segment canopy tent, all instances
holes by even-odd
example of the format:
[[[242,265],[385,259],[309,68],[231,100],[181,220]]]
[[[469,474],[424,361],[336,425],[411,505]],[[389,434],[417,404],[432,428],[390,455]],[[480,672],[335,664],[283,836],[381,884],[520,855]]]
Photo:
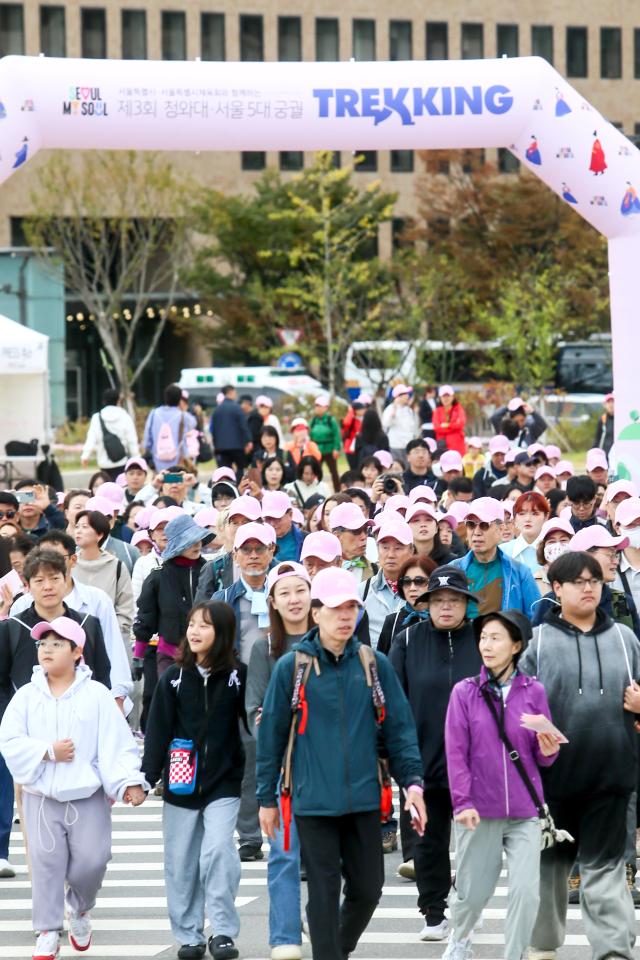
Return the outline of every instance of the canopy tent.
[[[11,440],[28,441],[36,437],[41,444],[50,442],[50,406],[48,372],[48,337],[0,314],[0,457],[4,456],[6,443]]]

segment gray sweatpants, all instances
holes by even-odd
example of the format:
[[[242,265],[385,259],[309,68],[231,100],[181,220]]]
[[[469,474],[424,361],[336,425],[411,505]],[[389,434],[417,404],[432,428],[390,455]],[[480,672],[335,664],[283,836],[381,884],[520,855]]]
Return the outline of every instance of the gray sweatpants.
[[[239,886],[241,866],[234,840],[234,834],[240,801],[233,797],[214,800],[201,810],[184,809],[165,802],[163,806],[163,826],[165,865],[165,877],[168,911],[173,935],[180,945],[204,943],[205,907],[215,935],[227,935],[234,939],[239,931],[240,923],[234,900]]]
[[[506,854],[508,877],[508,898],[505,928],[505,960],[520,960],[526,954],[538,910],[539,896],[540,824],[538,817],[529,819],[482,819],[474,831],[470,830],[457,823],[454,824],[456,845],[456,872],[455,887],[449,899],[453,930],[452,939],[462,940],[469,936],[494,892],[501,873],[503,850]]]
[[[241,722],[240,727],[241,738],[245,752],[245,766],[241,789],[241,802],[237,822],[237,830],[240,843],[262,844],[262,833],[260,828],[256,792],[256,739],[249,735]]]
[[[62,802],[23,791],[23,807],[31,867],[32,891],[32,915],[34,931],[61,931],[64,925],[65,879],[68,885],[66,899],[73,911],[83,913],[93,909],[111,854],[111,808],[104,792],[100,789],[89,798],[67,802]]]

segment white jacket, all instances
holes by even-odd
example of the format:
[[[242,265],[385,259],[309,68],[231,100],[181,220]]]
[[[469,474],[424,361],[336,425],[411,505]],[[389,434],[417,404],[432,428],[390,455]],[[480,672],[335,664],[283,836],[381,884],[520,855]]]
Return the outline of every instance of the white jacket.
[[[81,455],[81,460],[89,460],[95,450],[98,467],[112,467],[125,464],[128,458],[140,455],[138,440],[135,426],[130,414],[120,406],[108,405],[92,416],[84,446]],[[118,436],[124,446],[126,453],[125,457],[116,461],[111,461],[106,452],[103,441],[103,436],[99,418],[101,416],[108,430]]]
[[[137,784],[148,790],[148,785],[140,769],[141,763],[139,751],[127,723],[106,687],[91,679],[91,670],[83,663],[77,667],[75,681],[61,697],[55,698],[51,693],[45,673],[40,666],[34,667],[32,681],[18,689],[7,707],[0,726],[0,751],[16,783],[23,785],[27,792],[38,793],[61,802],[88,798],[102,787],[107,796],[115,800],[122,800],[126,787]],[[72,762],[66,763],[42,760],[52,742],[68,738],[73,739],[76,753]]]
[[[136,605],[137,605],[144,582],[148,575],[154,570],[162,566],[163,561],[159,554],[153,549],[150,553],[143,555],[136,561],[131,579],[134,599]]]
[[[383,428],[387,434],[390,448],[403,451],[407,444],[418,435],[418,420],[411,406],[397,404],[392,402],[384,409],[381,419]]]

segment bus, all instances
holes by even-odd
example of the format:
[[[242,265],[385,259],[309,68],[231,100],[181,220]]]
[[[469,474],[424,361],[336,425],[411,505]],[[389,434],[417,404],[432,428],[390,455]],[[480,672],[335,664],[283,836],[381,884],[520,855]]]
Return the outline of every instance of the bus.
[[[182,370],[178,386],[188,391],[190,402],[199,402],[207,408],[215,405],[217,396],[224,385],[233,385],[240,395],[245,394],[254,398],[259,395],[265,395],[271,398],[274,404],[289,398],[302,399],[315,396],[324,392],[323,385],[303,368],[285,368],[262,366],[230,367],[187,368]]]

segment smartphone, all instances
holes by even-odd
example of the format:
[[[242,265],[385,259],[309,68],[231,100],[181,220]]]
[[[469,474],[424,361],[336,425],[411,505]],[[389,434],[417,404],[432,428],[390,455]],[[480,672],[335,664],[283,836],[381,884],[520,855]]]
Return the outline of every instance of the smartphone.
[[[35,495],[34,491],[16,491],[15,496],[19,504],[35,502]]]
[[[420,820],[420,816],[417,809],[413,803],[411,803],[409,809],[410,817],[416,831],[421,836],[425,833]],[[408,799],[407,790],[403,787],[403,793],[405,800]]]
[[[182,473],[164,473],[163,483],[168,484],[177,484],[182,483],[184,478]]]

